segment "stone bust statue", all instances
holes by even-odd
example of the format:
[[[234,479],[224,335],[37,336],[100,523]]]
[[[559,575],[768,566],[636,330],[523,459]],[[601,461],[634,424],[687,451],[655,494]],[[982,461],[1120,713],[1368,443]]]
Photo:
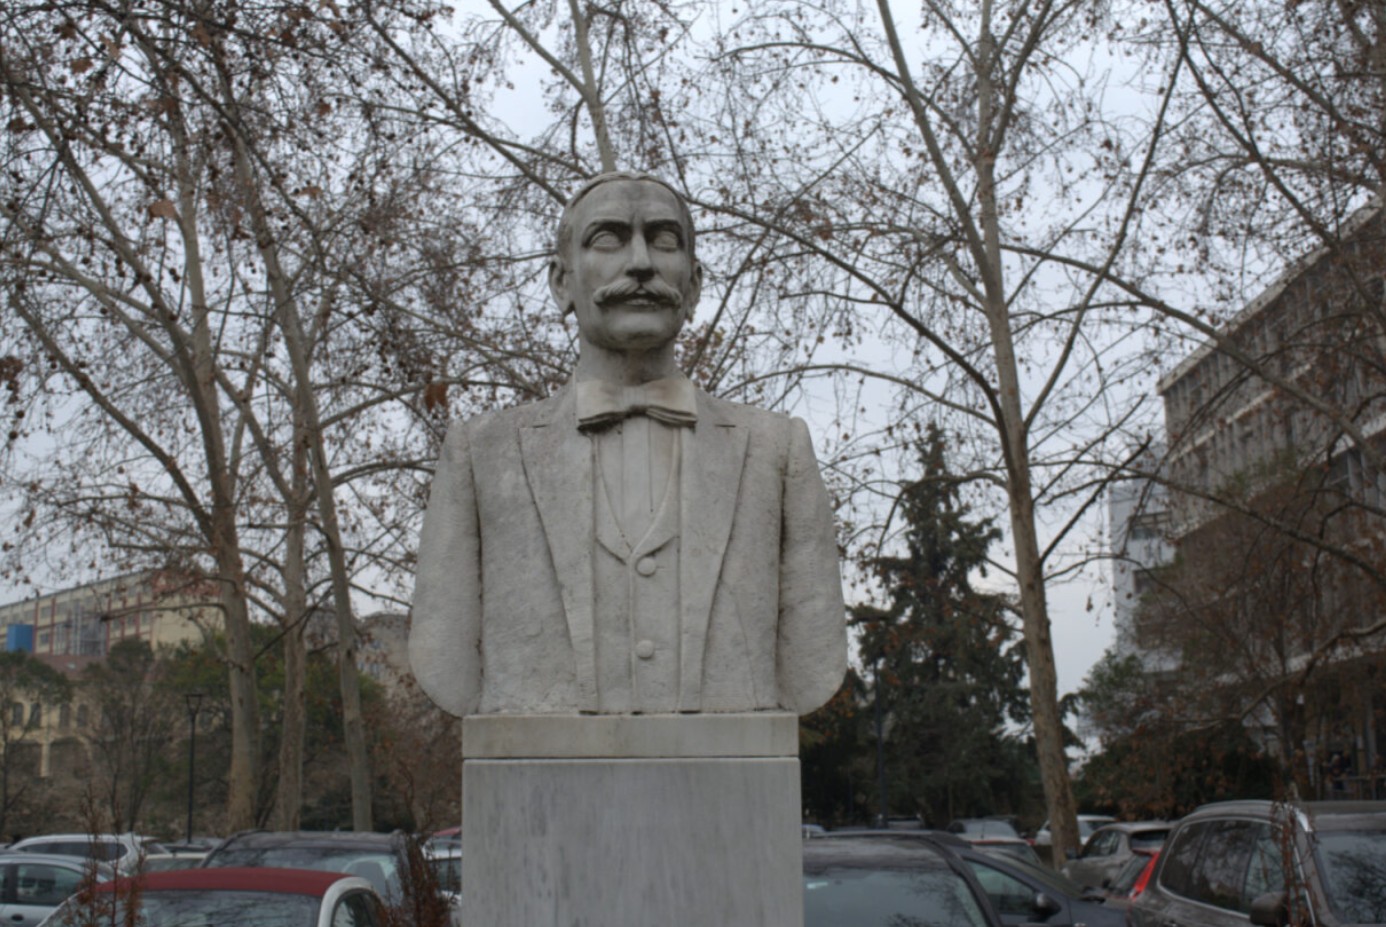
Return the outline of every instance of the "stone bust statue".
[[[834,694],[846,667],[846,631],[831,507],[802,420],[717,399],[694,387],[675,363],[674,340],[698,302],[702,280],[689,208],[677,191],[651,175],[619,172],[595,176],[565,206],[548,279],[558,304],[577,316],[580,355],[572,381],[553,398],[452,423],[434,478],[421,539],[409,650],[415,677],[434,702],[456,715],[508,713],[810,712]]]

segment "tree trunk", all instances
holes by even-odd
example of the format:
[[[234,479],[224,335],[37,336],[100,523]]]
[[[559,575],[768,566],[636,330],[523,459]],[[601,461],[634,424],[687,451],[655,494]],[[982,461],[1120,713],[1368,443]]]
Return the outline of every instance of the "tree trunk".
[[[1062,716],[1058,706],[1057,680],[1042,560],[1037,537],[1026,418],[1022,409],[1021,390],[1006,289],[997,198],[995,149],[1000,139],[993,136],[999,121],[997,90],[991,79],[995,47],[990,28],[990,2],[984,4],[977,68],[979,83],[979,131],[976,170],[984,255],[984,305],[996,367],[999,441],[1005,459],[1009,513],[1015,550],[1015,561],[1029,678],[1034,736],[1052,836],[1053,863],[1061,866],[1069,850],[1078,848],[1077,818],[1064,748]]]
[[[254,827],[258,773],[259,715],[244,566],[236,521],[235,480],[226,454],[219,394],[216,381],[214,353],[197,228],[197,186],[183,157],[179,156],[179,221],[187,256],[185,264],[187,283],[192,297],[191,371],[179,366],[199,421],[211,497],[209,541],[215,561],[228,648],[227,656],[232,725],[232,747],[228,778],[227,827],[232,831]]]
[[[320,521],[319,528],[327,547],[338,636],[337,650],[344,739],[348,757],[354,831],[373,830],[370,761],[365,740],[357,661],[358,640],[351,600],[350,581],[335,502],[335,487],[328,464],[322,425],[312,381],[309,348],[299,309],[278,258],[273,232],[253,173],[247,140],[237,134],[237,166],[260,254],[265,263],[267,281],[293,372],[293,402],[310,463],[312,484]]]
[[[306,449],[301,441],[294,442],[292,468],[292,488],[295,494],[289,516],[284,567],[284,632],[282,640],[284,678],[283,709],[276,802],[276,828],[290,832],[300,828],[303,795],[303,771],[306,730],[306,648],[303,634],[308,611],[307,593],[304,583],[306,572],[304,558],[307,512],[307,476]]]

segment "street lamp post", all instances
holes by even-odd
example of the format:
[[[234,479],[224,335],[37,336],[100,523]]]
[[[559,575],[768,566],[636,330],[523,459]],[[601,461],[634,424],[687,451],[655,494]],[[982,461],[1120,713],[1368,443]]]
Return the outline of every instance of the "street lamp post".
[[[189,741],[187,827],[186,835],[188,844],[192,842],[193,828],[194,793],[196,722],[204,694],[196,691],[184,694],[189,716],[190,734]]]
[[[877,826],[884,828],[888,826],[888,814],[887,783],[884,756],[884,725],[881,695],[881,660],[878,654],[873,662],[874,678],[873,692],[876,745],[876,760],[878,800]]]

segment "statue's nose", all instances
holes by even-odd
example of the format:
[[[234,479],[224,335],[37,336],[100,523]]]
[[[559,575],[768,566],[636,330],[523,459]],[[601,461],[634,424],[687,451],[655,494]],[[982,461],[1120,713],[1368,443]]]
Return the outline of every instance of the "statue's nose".
[[[636,235],[631,238],[627,274],[642,282],[651,278],[654,274],[654,270],[647,245],[641,236]]]

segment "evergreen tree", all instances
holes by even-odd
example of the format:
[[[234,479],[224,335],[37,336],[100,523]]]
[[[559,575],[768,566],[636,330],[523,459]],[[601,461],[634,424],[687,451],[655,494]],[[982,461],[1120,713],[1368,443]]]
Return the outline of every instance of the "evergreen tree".
[[[985,575],[988,549],[1001,535],[989,519],[974,518],[945,462],[945,440],[935,428],[919,444],[922,477],[906,486],[898,504],[906,526],[903,555],[877,557],[869,564],[889,596],[888,607],[862,606],[853,609],[866,675],[882,701],[885,767],[891,814],[923,814],[931,826],[941,826],[953,817],[1021,811],[1039,782],[1031,755],[1007,724],[1027,721],[1029,709],[1019,635],[1007,620],[1008,604],[1004,596],[974,589],[973,577]]]

